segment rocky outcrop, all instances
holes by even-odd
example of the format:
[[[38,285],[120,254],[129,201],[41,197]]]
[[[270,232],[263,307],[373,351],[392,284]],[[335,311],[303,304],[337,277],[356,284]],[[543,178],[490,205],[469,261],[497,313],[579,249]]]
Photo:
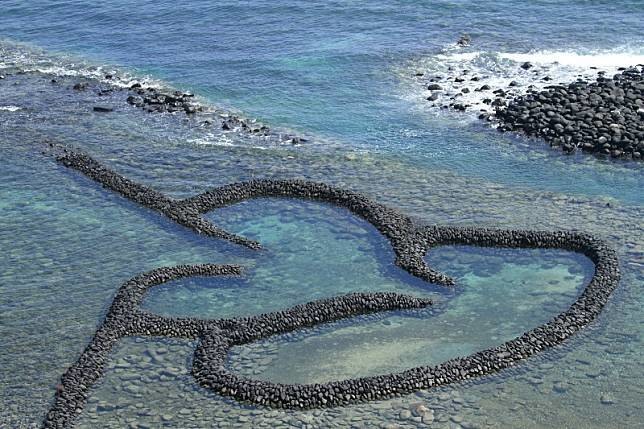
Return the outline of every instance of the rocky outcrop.
[[[602,75],[593,82],[578,81],[565,85],[554,85],[512,100],[507,107],[496,111],[496,117],[499,122],[499,129],[503,131],[518,131],[530,136],[542,138],[552,146],[559,148],[568,154],[577,150],[619,158],[641,159],[644,154],[644,68],[630,68],[609,78]]]

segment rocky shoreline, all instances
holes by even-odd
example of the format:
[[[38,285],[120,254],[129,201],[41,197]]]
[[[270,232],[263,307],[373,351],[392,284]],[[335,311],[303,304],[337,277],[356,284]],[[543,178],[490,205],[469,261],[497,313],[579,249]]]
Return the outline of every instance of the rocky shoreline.
[[[128,89],[134,94],[127,96],[127,103],[151,113],[161,113],[166,112],[170,113],[183,112],[188,115],[192,115],[204,111],[204,107],[195,101],[194,94],[189,92],[175,91],[163,91],[153,87],[145,87],[138,83],[134,83]],[[221,129],[226,131],[235,130],[239,130],[258,135],[269,135],[271,131],[269,127],[265,125],[252,122],[234,115],[229,115],[221,120]],[[292,143],[299,143],[300,139],[292,136]]]
[[[627,69],[609,78],[601,74],[595,82],[576,81],[566,86],[560,85],[549,86],[542,91],[531,93],[515,99],[504,109],[496,109],[496,115],[500,131],[517,131],[529,136],[542,138],[553,147],[559,148],[566,153],[571,153],[577,150],[618,158],[629,158],[640,160],[644,154],[644,67]]]
[[[107,74],[101,77],[86,77],[82,78],[51,75],[37,71],[24,71],[18,70],[0,75],[0,80],[11,81],[13,76],[32,74],[46,77],[52,85],[64,86],[70,90],[79,93],[93,93],[96,97],[95,103],[91,110],[100,113],[109,113],[119,109],[122,102],[152,114],[160,114],[164,113],[179,115],[183,114],[196,121],[205,128],[219,128],[223,133],[232,132],[242,133],[253,137],[270,139],[283,144],[297,145],[306,143],[310,140],[303,136],[281,130],[275,130],[257,120],[243,117],[205,104],[196,98],[193,93],[181,91],[170,88],[157,86],[141,81],[126,80],[117,74]]]
[[[428,78],[418,72],[415,77],[426,83],[429,94],[427,98],[433,106],[458,111],[479,111],[478,118],[492,123],[499,131],[520,133],[527,136],[545,140],[551,147],[557,148],[568,154],[578,151],[608,158],[641,160],[644,156],[644,64],[628,68],[620,68],[618,73],[608,78],[605,72],[598,71],[596,81],[580,79],[568,84],[549,84],[540,89],[531,84],[523,94],[517,81],[511,81],[504,87],[496,88],[486,83],[488,76],[472,75],[469,70],[450,70],[451,76],[436,75]],[[526,73],[531,73],[535,82],[548,83],[552,80],[546,70],[538,69],[529,62],[525,62],[519,66]],[[474,102],[460,100],[472,93],[481,93],[482,100]]]
[[[214,320],[162,317],[140,310],[139,305],[150,288],[174,279],[192,276],[241,275],[241,268],[233,265],[186,265],[156,269],[129,280],[118,291],[104,321],[79,359],[62,377],[54,402],[43,423],[46,428],[71,427],[86,402],[88,391],[101,377],[111,349],[120,338],[133,335],[196,338],[200,340],[193,361],[192,374],[201,386],[238,400],[276,408],[305,408],[328,407],[395,396],[478,377],[508,368],[520,361],[561,343],[594,320],[604,307],[620,278],[617,255],[604,241],[586,234],[568,231],[535,231],[417,225],[406,216],[357,193],[332,187],[326,184],[292,180],[260,180],[235,184],[213,189],[185,200],[175,200],[113,172],[89,156],[71,149],[53,147],[59,162],[84,174],[98,183],[199,233],[225,239],[255,249],[261,248],[258,243],[225,231],[204,220],[200,215],[215,208],[258,197],[284,197],[309,199],[342,206],[374,225],[391,243],[396,255],[396,264],[414,276],[446,286],[454,283],[451,278],[428,267],[424,260],[426,252],[434,246],[452,244],[483,246],[542,248],[559,248],[585,254],[596,266],[592,279],[568,310],[554,317],[551,321],[501,345],[435,366],[414,368],[400,373],[311,385],[281,384],[240,377],[223,366],[230,347],[256,341],[270,336],[353,316],[389,310],[422,308],[431,304],[430,300],[392,293],[351,294],[296,306],[288,310],[251,317]]]

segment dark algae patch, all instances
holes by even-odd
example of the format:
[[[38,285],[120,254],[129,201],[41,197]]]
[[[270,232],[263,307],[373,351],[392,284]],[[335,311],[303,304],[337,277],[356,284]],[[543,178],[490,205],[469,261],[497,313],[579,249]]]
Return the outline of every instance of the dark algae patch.
[[[70,149],[56,147],[58,161],[131,200],[160,213],[197,233],[224,239],[259,251],[261,244],[228,232],[205,220],[202,215],[210,210],[253,198],[266,197],[286,197],[320,201],[343,207],[372,224],[391,243],[398,266],[418,278],[446,286],[454,285],[452,278],[429,267],[423,257],[434,246],[458,244],[491,247],[524,248],[558,248],[585,254],[595,265],[595,274],[571,307],[548,322],[498,346],[433,366],[421,366],[397,373],[316,384],[281,384],[238,376],[225,368],[224,363],[231,347],[254,342],[271,336],[359,315],[386,311],[420,309],[432,304],[428,299],[393,293],[355,293],[298,305],[286,310],[254,316],[215,320],[163,317],[141,310],[140,305],[148,289],[172,280],[194,276],[243,276],[242,268],[234,265],[183,265],[159,268],[133,278],[122,285],[92,340],[76,362],[63,375],[52,406],[43,423],[46,428],[71,427],[85,405],[90,388],[102,377],[111,349],[119,339],[130,336],[177,337],[199,340],[192,364],[192,374],[201,386],[237,400],[275,408],[305,408],[330,407],[363,401],[382,399],[491,374],[514,365],[520,361],[561,343],[592,322],[599,314],[617,285],[620,277],[617,257],[613,249],[600,239],[581,232],[516,230],[419,225],[403,214],[357,193],[320,183],[295,180],[254,180],[215,188],[190,198],[176,200],[117,174],[86,154]]]

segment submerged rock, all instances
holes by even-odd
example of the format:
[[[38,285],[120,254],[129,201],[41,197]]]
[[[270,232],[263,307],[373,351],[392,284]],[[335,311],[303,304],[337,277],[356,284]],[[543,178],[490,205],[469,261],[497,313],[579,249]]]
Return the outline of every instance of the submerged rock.
[[[142,107],[144,105],[144,101],[142,97],[138,96],[131,95],[127,97],[127,103],[134,105],[138,107]]]
[[[471,36],[467,35],[469,34],[464,34],[462,35],[461,35],[457,42],[457,45],[460,46],[465,47],[470,45],[471,43]]]
[[[399,414],[400,421],[401,420],[407,420],[411,419],[412,415],[411,411],[407,410],[402,410]]]

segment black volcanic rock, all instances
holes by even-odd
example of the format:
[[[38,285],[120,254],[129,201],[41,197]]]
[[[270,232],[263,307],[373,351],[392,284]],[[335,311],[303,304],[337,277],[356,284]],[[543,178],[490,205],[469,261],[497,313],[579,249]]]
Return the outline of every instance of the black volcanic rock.
[[[506,108],[497,109],[496,114],[501,130],[520,132],[530,136],[542,138],[552,146],[561,148],[565,153],[572,153],[578,150],[602,155],[613,158],[624,158],[641,159],[644,152],[644,68],[640,67],[627,68],[610,78],[600,76],[593,82],[576,81],[567,85],[554,85],[512,100]]]

